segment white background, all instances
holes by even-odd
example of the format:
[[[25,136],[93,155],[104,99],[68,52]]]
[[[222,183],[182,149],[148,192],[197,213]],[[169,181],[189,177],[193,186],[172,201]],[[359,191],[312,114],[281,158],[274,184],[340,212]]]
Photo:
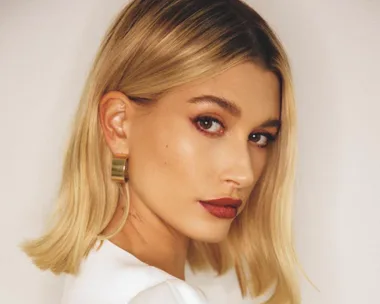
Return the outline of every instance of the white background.
[[[299,159],[295,216],[297,244],[300,260],[313,283],[319,288],[319,292],[303,279],[302,284],[303,304],[333,304],[380,303],[380,121],[380,0],[290,0],[286,1],[252,0],[251,4],[265,17],[278,33],[288,51],[293,68],[299,116]],[[63,279],[38,271],[18,249],[17,245],[25,238],[38,235],[51,208],[58,187],[64,146],[70,121],[79,98],[86,74],[99,43],[109,22],[124,4],[126,0],[64,0],[0,0],[0,178],[0,229],[1,233],[0,268],[0,303],[50,304],[59,302]],[[233,275],[216,280],[207,275],[190,278],[195,283],[200,284],[213,299],[212,303],[254,303],[250,300],[238,300],[238,290]]]

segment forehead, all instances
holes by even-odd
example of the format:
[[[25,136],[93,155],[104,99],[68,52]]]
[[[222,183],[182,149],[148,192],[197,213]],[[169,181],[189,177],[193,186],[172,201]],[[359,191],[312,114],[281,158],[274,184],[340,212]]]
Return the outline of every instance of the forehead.
[[[174,89],[168,93],[165,99],[170,103],[170,107],[180,106],[179,100],[188,100],[196,96],[207,95],[215,95],[231,101],[241,109],[243,117],[248,115],[251,119],[254,113],[258,120],[270,118],[279,118],[280,113],[280,86],[277,76],[272,72],[264,69],[258,65],[251,63],[242,63],[218,75],[205,80],[192,82]],[[171,103],[175,101],[175,104]]]

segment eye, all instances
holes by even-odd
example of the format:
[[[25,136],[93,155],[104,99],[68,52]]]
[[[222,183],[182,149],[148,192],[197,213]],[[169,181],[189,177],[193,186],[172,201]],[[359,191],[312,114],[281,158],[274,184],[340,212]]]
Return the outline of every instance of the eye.
[[[260,148],[264,148],[268,146],[270,142],[272,142],[276,139],[274,138],[276,137],[269,133],[254,133],[249,136],[249,140],[257,144]]]
[[[221,133],[224,131],[224,127],[222,123],[217,119],[213,117],[207,116],[200,116],[196,118],[193,121],[198,129],[200,129],[200,131],[209,133],[213,135],[216,135]]]

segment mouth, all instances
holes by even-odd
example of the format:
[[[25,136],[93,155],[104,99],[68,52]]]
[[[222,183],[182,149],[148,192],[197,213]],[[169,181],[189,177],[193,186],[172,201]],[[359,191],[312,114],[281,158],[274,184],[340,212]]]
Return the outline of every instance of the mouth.
[[[219,199],[210,200],[204,201],[199,201],[202,206],[212,215],[218,218],[225,219],[231,219],[236,217],[238,212],[238,208],[241,206],[242,202],[241,200],[238,200],[230,198],[221,198]]]

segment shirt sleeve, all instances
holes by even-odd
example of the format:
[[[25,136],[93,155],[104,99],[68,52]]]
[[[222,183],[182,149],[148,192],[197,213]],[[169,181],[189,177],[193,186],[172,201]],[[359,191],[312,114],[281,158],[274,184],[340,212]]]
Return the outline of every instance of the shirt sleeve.
[[[166,281],[151,287],[142,291],[138,294],[128,303],[131,304],[158,304],[162,303],[169,304],[207,304],[205,296],[199,291],[195,289],[185,282],[178,280],[168,280]]]

